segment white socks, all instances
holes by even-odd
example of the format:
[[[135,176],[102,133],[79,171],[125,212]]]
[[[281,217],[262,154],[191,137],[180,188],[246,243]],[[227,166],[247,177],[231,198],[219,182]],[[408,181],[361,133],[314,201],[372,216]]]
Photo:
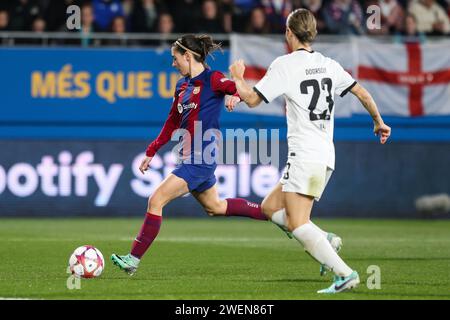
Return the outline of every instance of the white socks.
[[[285,209],[280,209],[282,210],[277,211],[273,214],[271,219],[273,223],[274,223],[283,228],[287,230],[287,218]],[[321,229],[311,221],[310,220],[308,224],[312,225],[314,228],[320,232],[326,237],[328,236],[328,233],[324,231]]]
[[[327,239],[328,233],[321,229],[311,221],[297,228],[292,232],[294,237],[302,244],[305,249],[311,256],[322,264],[326,265],[331,269],[339,276],[348,276],[353,272],[338,255],[333,248]],[[287,218],[285,209],[281,209],[273,214],[271,220],[276,224],[287,230]]]
[[[278,211],[274,212],[271,218],[272,222],[283,228],[287,229],[287,218],[285,209],[282,209]]]
[[[337,275],[343,277],[349,276],[352,272],[352,271],[338,255],[333,248],[325,236],[313,226],[309,223],[301,226],[292,231],[293,235],[303,246],[310,255],[322,264],[326,265]]]
[[[139,265],[140,259],[134,256],[130,253],[129,255],[131,259],[132,259],[136,266]]]

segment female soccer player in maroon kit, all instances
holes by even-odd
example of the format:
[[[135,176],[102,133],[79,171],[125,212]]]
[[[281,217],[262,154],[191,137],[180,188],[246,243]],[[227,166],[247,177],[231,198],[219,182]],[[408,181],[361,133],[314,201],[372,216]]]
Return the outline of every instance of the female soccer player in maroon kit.
[[[146,157],[141,161],[140,170],[143,174],[148,168],[151,161],[156,152],[171,139],[173,133],[178,129],[182,129],[181,139],[180,162],[171,174],[170,173],[149,198],[147,211],[142,227],[132,245],[131,252],[125,256],[114,254],[110,257],[115,265],[130,274],[135,272],[142,257],[158,234],[161,224],[163,207],[171,201],[189,192],[195,197],[209,215],[236,216],[244,216],[260,220],[267,220],[261,209],[260,205],[238,198],[227,199],[223,200],[219,198],[214,174],[217,164],[219,132],[219,118],[226,94],[232,96],[227,102],[227,107],[233,107],[240,101],[234,82],[226,78],[221,72],[210,70],[205,62],[206,57],[219,46],[215,44],[210,36],[204,35],[185,35],[173,43],[171,50],[173,61],[172,66],[178,70],[182,77],[177,83],[172,105],[169,115],[159,135],[148,147],[146,151]]]

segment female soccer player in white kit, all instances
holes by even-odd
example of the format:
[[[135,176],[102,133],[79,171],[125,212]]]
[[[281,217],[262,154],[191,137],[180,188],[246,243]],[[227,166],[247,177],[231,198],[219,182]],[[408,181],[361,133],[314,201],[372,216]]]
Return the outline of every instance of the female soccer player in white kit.
[[[310,216],[314,201],[319,200],[334,169],[335,155],[333,140],[334,112],[334,93],[344,96],[348,92],[354,93],[372,117],[374,125],[374,133],[380,136],[380,141],[383,145],[390,136],[391,128],[384,123],[374,101],[369,93],[360,85],[335,61],[311,49],[311,44],[317,33],[315,19],[311,12],[305,9],[297,9],[290,14],[287,20],[286,39],[293,52],[279,57],[273,61],[264,77],[252,89],[243,78],[245,67],[243,60],[235,61],[230,67],[230,72],[242,100],[250,107],[257,107],[263,100],[267,103],[279,96],[284,96],[286,103],[288,154],[287,166],[280,182],[263,201],[262,206],[263,211],[274,223],[288,229],[310,255],[335,273],[333,284],[328,288],[317,292],[322,293],[336,293],[356,287],[360,281],[358,273],[350,268],[336,253],[325,232],[310,222]]]

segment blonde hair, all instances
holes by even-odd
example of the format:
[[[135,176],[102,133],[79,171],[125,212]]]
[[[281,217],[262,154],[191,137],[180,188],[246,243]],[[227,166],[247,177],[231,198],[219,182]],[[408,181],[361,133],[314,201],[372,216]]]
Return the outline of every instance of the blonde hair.
[[[287,26],[293,33],[301,43],[305,44],[310,43],[313,41],[317,34],[316,24],[316,20],[313,14],[309,10],[305,9],[297,9],[290,13],[287,19]]]

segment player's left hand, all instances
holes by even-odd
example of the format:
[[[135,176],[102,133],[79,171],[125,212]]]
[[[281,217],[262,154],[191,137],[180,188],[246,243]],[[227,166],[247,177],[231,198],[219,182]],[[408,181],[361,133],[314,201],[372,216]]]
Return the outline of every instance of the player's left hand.
[[[385,144],[391,134],[391,128],[382,122],[383,123],[375,123],[374,126],[374,131],[375,135],[379,136],[381,145],[382,144]]]
[[[237,104],[242,100],[239,97],[235,96],[226,96],[225,101],[225,106],[229,112],[232,112]]]
[[[243,79],[244,78],[245,66],[244,61],[241,59],[237,60],[229,67],[229,68],[231,76],[233,80],[239,79]]]

